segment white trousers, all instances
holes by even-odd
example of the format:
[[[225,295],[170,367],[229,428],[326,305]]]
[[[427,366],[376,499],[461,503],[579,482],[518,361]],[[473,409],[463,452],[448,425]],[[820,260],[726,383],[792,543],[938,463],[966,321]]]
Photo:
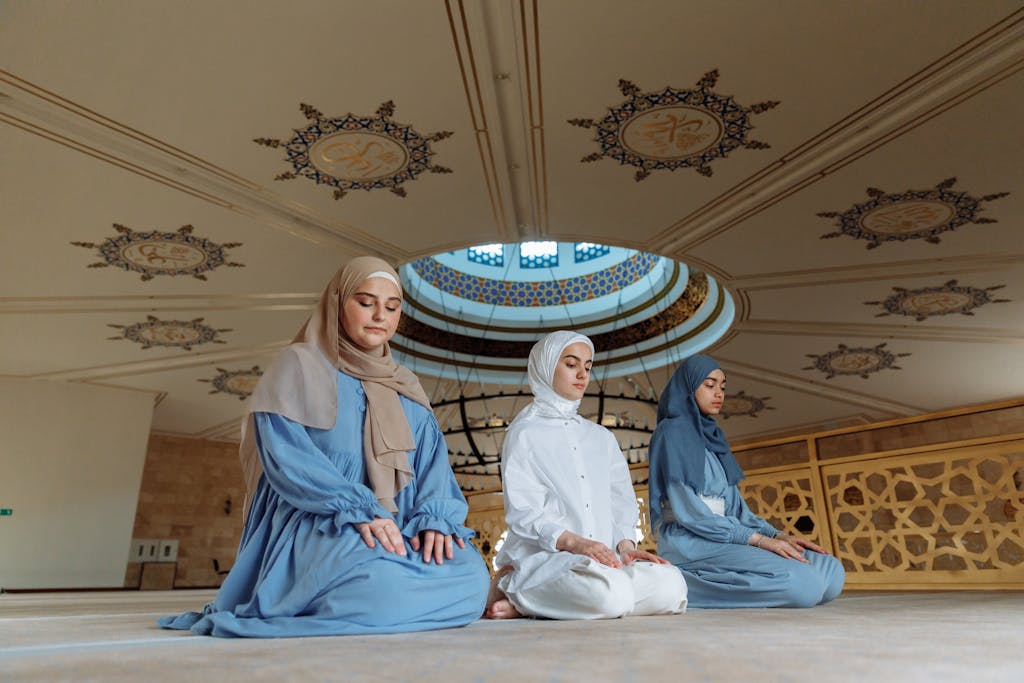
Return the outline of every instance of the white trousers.
[[[505,592],[509,601],[521,614],[562,620],[616,618],[628,615],[649,615],[685,612],[687,590],[684,578],[675,566],[636,561],[619,569],[611,568],[587,557],[586,564],[578,566],[550,581],[517,593]]]

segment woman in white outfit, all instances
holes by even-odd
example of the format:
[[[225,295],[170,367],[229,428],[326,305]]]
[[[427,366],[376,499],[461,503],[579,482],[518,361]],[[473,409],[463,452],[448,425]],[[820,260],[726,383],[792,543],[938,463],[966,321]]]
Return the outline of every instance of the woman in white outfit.
[[[521,411],[508,428],[502,451],[502,478],[508,535],[496,559],[501,567],[485,615],[491,618],[530,616],[557,619],[595,619],[683,612],[686,605],[686,585],[679,571],[664,560],[635,546],[638,507],[625,459],[612,432],[578,414],[579,404],[589,383],[594,348],[587,336],[560,330],[541,339],[531,350],[527,372],[534,400]]]

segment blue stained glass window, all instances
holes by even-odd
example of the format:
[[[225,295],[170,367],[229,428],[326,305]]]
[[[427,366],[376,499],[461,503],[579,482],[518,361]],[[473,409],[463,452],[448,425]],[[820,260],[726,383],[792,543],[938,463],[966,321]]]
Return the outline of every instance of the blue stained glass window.
[[[605,255],[610,252],[610,247],[602,245],[586,242],[575,243],[574,254],[576,263],[588,261]]]
[[[485,265],[496,266],[500,266],[504,265],[504,248],[502,244],[488,244],[467,248],[467,257],[469,261]]]
[[[542,268],[559,266],[558,256],[557,243],[553,241],[545,241],[541,242],[525,242],[520,245],[520,268]]]

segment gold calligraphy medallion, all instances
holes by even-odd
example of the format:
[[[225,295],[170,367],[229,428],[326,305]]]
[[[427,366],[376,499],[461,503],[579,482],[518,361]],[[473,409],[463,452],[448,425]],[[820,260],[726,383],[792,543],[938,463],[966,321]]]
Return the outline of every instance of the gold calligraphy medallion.
[[[242,243],[231,243],[217,244],[205,238],[194,236],[192,225],[186,225],[173,232],[162,232],[158,231],[138,232],[119,224],[113,224],[119,234],[100,243],[71,241],[74,246],[96,249],[103,260],[89,265],[90,269],[112,266],[140,274],[144,282],[158,275],[170,276],[189,275],[197,279],[207,280],[205,273],[222,266],[243,267],[241,263],[226,261],[226,249],[237,247]]]
[[[951,189],[957,179],[949,177],[930,190],[908,190],[902,193],[888,194],[878,188],[868,188],[869,201],[856,204],[845,212],[821,212],[816,215],[826,218],[835,218],[838,230],[821,236],[824,240],[844,235],[868,241],[867,249],[877,248],[882,242],[921,239],[928,243],[938,244],[941,233],[954,230],[968,223],[981,224],[997,222],[993,219],[979,216],[983,202],[1007,196],[1005,192],[976,197]]]
[[[288,180],[303,176],[316,183],[333,187],[335,200],[340,199],[352,190],[386,189],[399,196],[407,196],[403,185],[425,172],[441,174],[452,173],[451,169],[433,164],[430,159],[435,155],[430,143],[452,136],[449,130],[422,136],[411,127],[392,120],[395,105],[389,101],[381,105],[374,115],[357,115],[349,113],[339,117],[326,116],[310,105],[303,103],[299,107],[310,122],[305,128],[295,130],[295,134],[289,141],[267,138],[255,138],[254,143],[273,148],[283,147],[292,170],[277,175],[274,180]]]
[[[764,149],[770,145],[749,138],[751,116],[777,106],[778,101],[766,101],[746,107],[740,105],[730,96],[719,95],[712,90],[718,79],[717,69],[704,75],[694,88],[678,89],[667,87],[660,91],[641,92],[639,87],[626,80],[619,80],[619,89],[628,100],[610,109],[603,119],[576,118],[568,121],[573,126],[596,129],[595,141],[601,150],[582,157],[581,162],[592,162],[607,157],[638,168],[634,176],[637,181],[644,180],[653,170],[691,168],[706,176],[712,175],[711,163],[727,156],[737,148]]]
[[[897,358],[910,356],[910,353],[892,353],[885,349],[886,342],[873,347],[849,347],[843,344],[839,344],[837,349],[820,355],[812,354],[805,354],[810,358],[815,359],[813,365],[803,368],[803,370],[817,370],[826,373],[826,379],[831,379],[837,375],[857,375],[867,380],[869,374],[887,369],[898,370],[903,369],[895,364]]]
[[[122,330],[120,335],[108,338],[112,340],[127,340],[140,344],[144,350],[154,346],[179,348],[189,351],[194,347],[206,343],[215,343],[222,344],[227,343],[217,338],[220,333],[232,331],[230,328],[215,329],[203,323],[203,317],[188,321],[162,320],[148,314],[146,321],[126,326],[113,324],[107,326]]]
[[[243,401],[251,395],[263,374],[258,364],[250,369],[230,371],[222,368],[216,368],[219,374],[210,379],[199,379],[198,381],[212,384],[214,388],[209,392],[210,394],[223,393],[233,395]]]
[[[919,322],[931,317],[955,314],[973,316],[976,308],[992,303],[1003,303],[1011,300],[1005,299],[995,299],[989,294],[1006,286],[999,285],[983,288],[958,285],[957,280],[950,280],[941,286],[912,289],[893,287],[895,293],[884,300],[863,302],[867,305],[881,305],[884,310],[875,317],[894,315],[913,317]]]

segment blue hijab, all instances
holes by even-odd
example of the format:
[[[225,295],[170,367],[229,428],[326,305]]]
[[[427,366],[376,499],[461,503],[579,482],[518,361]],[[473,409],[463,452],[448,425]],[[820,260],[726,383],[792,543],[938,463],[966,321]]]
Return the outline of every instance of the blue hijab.
[[[649,495],[651,528],[655,534],[659,533],[661,521],[661,506],[671,482],[681,481],[699,493],[704,491],[705,448],[717,455],[730,485],[734,485],[745,476],[732,453],[723,433],[714,419],[701,413],[693,393],[711,373],[721,366],[707,355],[694,355],[682,363],[677,369],[659,398],[656,427],[649,448]]]

